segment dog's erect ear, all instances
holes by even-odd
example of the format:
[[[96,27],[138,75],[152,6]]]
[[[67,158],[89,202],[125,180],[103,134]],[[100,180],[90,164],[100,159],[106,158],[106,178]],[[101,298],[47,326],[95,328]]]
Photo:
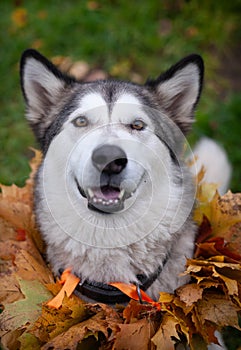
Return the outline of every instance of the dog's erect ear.
[[[188,132],[191,128],[194,118],[193,116],[195,107],[199,99],[202,87],[204,70],[204,66],[202,58],[199,55],[193,54],[186,57],[173,66],[167,71],[159,76],[156,80],[147,80],[146,86],[157,96],[158,102],[164,111],[180,128],[184,133]]]
[[[45,131],[51,123],[53,118],[52,108],[61,98],[61,94],[67,87],[71,87],[75,80],[66,76],[59,71],[54,65],[38,52],[32,49],[28,49],[23,53],[20,65],[21,85],[27,108],[27,118],[37,138],[41,142]]]

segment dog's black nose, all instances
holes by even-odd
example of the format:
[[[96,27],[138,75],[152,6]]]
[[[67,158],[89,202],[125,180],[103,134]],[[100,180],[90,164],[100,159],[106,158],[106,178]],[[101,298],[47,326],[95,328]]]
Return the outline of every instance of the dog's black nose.
[[[100,171],[102,171],[109,174],[113,174],[111,173],[117,174],[121,172],[126,166],[127,162],[128,162],[126,153],[119,147],[114,145],[102,145],[94,150],[92,156],[92,161],[94,166]]]

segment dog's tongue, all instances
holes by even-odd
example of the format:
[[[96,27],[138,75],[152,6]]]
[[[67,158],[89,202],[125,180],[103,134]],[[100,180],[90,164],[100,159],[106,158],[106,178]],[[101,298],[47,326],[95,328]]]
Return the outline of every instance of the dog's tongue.
[[[116,188],[109,186],[104,186],[99,189],[96,189],[94,192],[96,197],[99,198],[108,200],[113,199],[113,200],[118,198],[119,194],[120,194],[120,190],[117,188]]]

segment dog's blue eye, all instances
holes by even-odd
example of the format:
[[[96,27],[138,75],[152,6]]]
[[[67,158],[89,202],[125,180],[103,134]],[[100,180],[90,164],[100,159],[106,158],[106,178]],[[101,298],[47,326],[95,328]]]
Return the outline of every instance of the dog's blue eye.
[[[142,120],[136,120],[130,125],[133,130],[137,130],[139,131],[144,129],[146,125]]]
[[[88,125],[88,121],[87,120],[84,116],[80,116],[73,120],[73,124],[77,127],[84,127]]]

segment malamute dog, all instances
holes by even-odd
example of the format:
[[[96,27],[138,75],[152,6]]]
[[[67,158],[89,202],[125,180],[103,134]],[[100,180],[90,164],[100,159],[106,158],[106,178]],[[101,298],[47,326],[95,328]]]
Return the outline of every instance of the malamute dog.
[[[143,85],[113,80],[81,82],[63,74],[49,61],[38,52],[30,49],[24,52],[21,62],[21,84],[27,108],[27,118],[40,144],[44,157],[36,177],[35,194],[35,211],[38,225],[47,245],[47,257],[56,275],[62,269],[71,267],[73,272],[81,278],[80,292],[87,298],[108,303],[123,301],[125,296],[107,283],[116,281],[136,284],[154,298],[158,298],[159,291],[172,291],[185,281],[179,274],[184,270],[186,257],[192,257],[197,229],[191,217],[195,199],[195,182],[191,173],[184,161],[184,148],[190,154],[185,138],[194,120],[194,111],[201,93],[204,69],[202,57],[194,54],[184,58],[154,80],[149,80]],[[217,147],[212,160],[224,158],[222,150]],[[216,167],[216,173],[222,173],[225,181],[226,166]],[[212,150],[212,142],[208,147],[209,157]],[[205,141],[201,148],[205,151]]]

